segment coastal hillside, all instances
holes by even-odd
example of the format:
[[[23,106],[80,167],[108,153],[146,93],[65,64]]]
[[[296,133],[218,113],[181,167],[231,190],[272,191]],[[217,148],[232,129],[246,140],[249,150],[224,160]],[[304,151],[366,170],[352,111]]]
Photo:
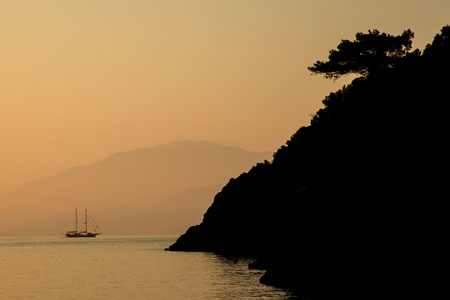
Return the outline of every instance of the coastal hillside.
[[[169,249],[173,251],[210,251],[225,254],[254,256],[257,261],[250,266],[267,270],[260,282],[293,288],[306,299],[405,299],[410,295],[429,290],[424,283],[434,274],[427,267],[440,262],[439,236],[442,232],[446,201],[445,166],[448,153],[449,120],[448,113],[450,72],[450,27],[446,26],[423,51],[412,49],[413,34],[409,29],[396,37],[376,30],[357,34],[354,41],[343,40],[335,50],[331,50],[327,61],[318,61],[309,68],[310,72],[333,79],[349,74],[357,75],[353,82],[323,99],[323,108],[316,112],[309,126],[302,127],[275,153],[273,161],[258,164],[235,179],[231,179],[215,197],[201,224],[191,227]]]
[[[217,185],[226,183],[228,178],[237,176],[256,163],[272,157],[272,152],[257,153],[204,141],[179,141],[150,148],[139,149],[115,154],[94,163],[69,169],[55,176],[45,177],[22,186],[0,198],[0,207],[3,216],[0,220],[0,235],[54,235],[73,227],[73,216],[74,208],[82,209],[86,207],[91,210],[97,221],[107,234],[128,233],[158,233],[155,227],[146,226],[152,224],[149,218],[155,218],[153,211],[167,212],[158,218],[168,219],[178,208],[170,204],[172,198],[183,198],[191,204],[184,217],[174,218],[170,227],[165,221],[161,226],[161,233],[181,233],[180,227],[189,225],[191,221],[200,220],[207,206],[205,197],[211,202],[213,193],[218,191]],[[60,228],[62,216],[67,216],[66,221],[67,226]],[[130,218],[134,218],[134,222],[121,222]],[[167,199],[167,209],[161,208]],[[54,221],[52,230],[49,219]],[[178,207],[184,201],[179,199]],[[116,224],[121,224],[120,230]]]

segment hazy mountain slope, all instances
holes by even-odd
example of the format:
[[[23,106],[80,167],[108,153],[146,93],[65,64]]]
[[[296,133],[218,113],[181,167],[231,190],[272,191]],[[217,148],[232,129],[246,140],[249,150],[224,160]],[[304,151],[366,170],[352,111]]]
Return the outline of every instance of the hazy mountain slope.
[[[12,228],[18,228],[44,218],[60,215],[65,212],[71,213],[75,207],[88,207],[117,206],[131,204],[151,205],[161,200],[193,188],[203,187],[214,184],[225,184],[230,177],[235,177],[256,163],[270,158],[272,154],[251,152],[233,147],[228,147],[204,141],[197,142],[183,141],[153,147],[114,154],[105,159],[89,165],[72,168],[56,176],[48,177],[24,185],[0,198],[0,207],[5,217],[0,220],[0,234],[8,234]]]
[[[219,192],[222,185],[217,184],[195,189],[190,189],[153,204],[136,203],[108,206],[91,207],[89,211],[104,234],[126,234],[130,235],[139,234],[165,234],[170,235],[182,233],[186,227],[201,222],[204,211],[210,206],[216,193]],[[59,215],[47,218],[16,228],[11,229],[8,235],[28,235],[32,236],[41,235],[53,235],[51,236],[63,235],[65,231],[74,229],[74,210],[69,210]],[[79,228],[84,228],[84,212],[83,208],[79,208]],[[93,228],[89,226],[89,231]]]
[[[61,168],[43,168],[45,169],[40,169],[22,170],[14,172],[5,170],[0,170],[0,197],[5,194],[27,183],[38,179],[43,177],[52,176],[58,174],[65,169]]]

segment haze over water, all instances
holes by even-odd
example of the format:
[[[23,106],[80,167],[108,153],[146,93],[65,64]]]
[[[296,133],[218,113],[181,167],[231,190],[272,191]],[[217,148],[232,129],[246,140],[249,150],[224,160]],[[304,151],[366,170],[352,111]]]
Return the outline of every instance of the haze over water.
[[[162,250],[176,240],[173,236],[103,236],[93,239],[69,239],[61,237],[0,238],[0,300],[25,299],[65,300],[70,299],[96,300],[133,299],[172,299],[197,299],[289,299],[289,294],[281,289],[266,286],[258,283],[263,271],[248,270],[248,261],[242,258],[238,261],[209,253],[171,252]]]
[[[1,0],[0,5],[0,65],[0,256],[0,300],[21,299],[99,299],[287,299],[288,292],[258,283],[263,271],[249,270],[245,258],[237,261],[208,253],[167,252],[162,250],[174,242],[175,237],[101,236],[95,239],[80,240],[52,237],[9,237],[19,235],[36,236],[73,230],[73,209],[87,207],[107,234],[180,234],[192,225],[198,224],[217,193],[233,177],[247,171],[258,162],[268,159],[301,126],[309,124],[312,113],[323,107],[322,98],[351,81],[351,77],[330,81],[310,74],[307,67],[322,59],[343,39],[354,39],[355,33],[375,29],[396,35],[409,28],[415,33],[413,48],[423,49],[443,25],[449,22],[450,0],[338,0],[301,1],[297,0],[190,0],[98,0],[94,1],[26,0]],[[217,144],[195,142],[193,148],[171,148],[174,141],[212,141]]]

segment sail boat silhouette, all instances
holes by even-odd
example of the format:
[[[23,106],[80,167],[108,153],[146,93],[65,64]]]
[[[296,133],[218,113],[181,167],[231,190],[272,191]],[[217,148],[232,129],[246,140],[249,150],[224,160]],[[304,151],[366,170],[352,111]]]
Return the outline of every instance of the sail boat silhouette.
[[[73,231],[67,231],[65,236],[70,238],[87,237],[95,237],[100,234],[102,233],[99,227],[93,218],[89,213],[89,216],[86,207],[85,210],[85,223],[84,221],[85,226],[85,230],[83,231],[78,231],[78,220],[77,207],[75,210],[75,230]],[[94,232],[89,232],[88,229],[88,220],[90,220],[94,225]]]

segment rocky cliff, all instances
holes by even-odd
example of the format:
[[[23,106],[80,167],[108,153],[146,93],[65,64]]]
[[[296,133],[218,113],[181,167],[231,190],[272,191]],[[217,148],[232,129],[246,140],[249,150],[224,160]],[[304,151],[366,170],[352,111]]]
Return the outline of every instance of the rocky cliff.
[[[444,219],[446,186],[444,162],[449,152],[445,141],[449,137],[447,109],[450,98],[448,91],[450,62],[450,27],[446,26],[423,51],[408,51],[376,69],[372,63],[370,71],[364,73],[347,86],[325,98],[324,105],[312,119],[310,125],[299,129],[286,144],[275,153],[273,161],[260,163],[247,172],[230,181],[215,197],[201,224],[190,228],[169,249],[175,251],[210,251],[226,254],[251,255],[258,260],[251,266],[268,270],[260,282],[290,287],[309,299],[400,299],[429,290],[425,283],[432,274],[428,266],[440,263],[440,243]]]

